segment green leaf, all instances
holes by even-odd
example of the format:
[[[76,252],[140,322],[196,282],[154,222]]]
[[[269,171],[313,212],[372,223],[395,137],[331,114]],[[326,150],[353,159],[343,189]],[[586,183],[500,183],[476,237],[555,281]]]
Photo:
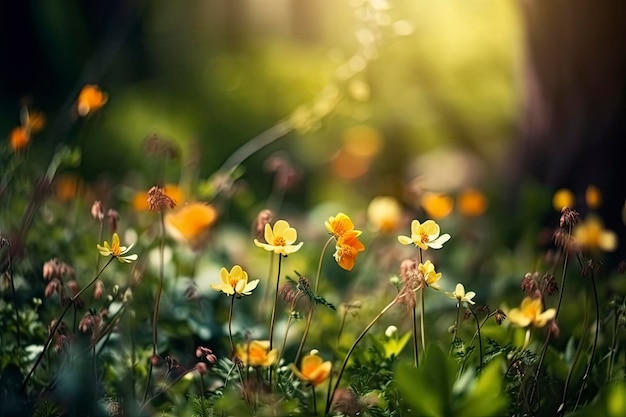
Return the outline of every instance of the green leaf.
[[[443,351],[437,345],[430,345],[425,358],[417,369],[410,365],[406,364],[398,366],[396,375],[399,388],[406,403],[410,406],[412,415],[422,415],[432,417],[444,417],[452,415],[450,404],[452,387],[454,379],[454,364],[448,359]]]
[[[498,416],[504,415],[508,403],[508,399],[502,388],[504,366],[499,358],[490,362],[479,376],[468,394],[457,404],[455,404],[456,413],[454,415],[458,417],[472,417],[479,415],[483,417]]]

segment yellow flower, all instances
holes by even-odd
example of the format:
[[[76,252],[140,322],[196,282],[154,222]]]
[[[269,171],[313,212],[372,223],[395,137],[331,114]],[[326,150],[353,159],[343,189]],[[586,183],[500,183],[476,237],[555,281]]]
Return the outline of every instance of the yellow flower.
[[[340,237],[337,239],[336,250],[334,257],[340,267],[349,271],[353,269],[358,252],[364,251],[365,247],[358,239],[358,237],[361,233],[361,231],[355,230],[351,230],[346,232]]]
[[[617,248],[618,238],[615,232],[605,229],[600,218],[594,215],[589,215],[584,221],[576,225],[573,234],[575,240],[581,248],[593,251],[599,249],[606,252],[612,252]]]
[[[430,260],[428,260],[424,263],[420,263],[418,266],[418,273],[422,273],[426,285],[436,290],[440,290],[440,286],[436,283],[442,278],[442,273],[437,273],[434,266]]]
[[[211,284],[210,287],[217,291],[221,291],[228,295],[250,295],[253,290],[258,286],[259,279],[248,282],[248,274],[238,264],[232,267],[230,272],[225,268],[221,268],[220,272],[221,284]]]
[[[276,349],[269,350],[270,343],[266,340],[262,341],[254,340],[245,345],[237,345],[235,349],[235,354],[245,364],[249,366],[257,366],[268,367],[274,364],[278,358],[278,350]]]
[[[570,208],[574,207],[575,203],[575,198],[573,193],[571,190],[563,188],[556,191],[553,196],[552,203],[555,210],[559,212],[565,207],[570,207]]]
[[[449,298],[456,299],[458,303],[465,302],[472,303],[470,304],[475,304],[475,302],[471,300],[476,296],[475,292],[471,291],[466,293],[463,284],[457,283],[456,288],[455,286],[455,291],[451,293],[447,292],[445,293]]]
[[[100,90],[100,88],[96,85],[85,85],[79,94],[76,105],[77,110],[79,115],[84,117],[91,113],[96,111],[105,105],[108,99],[108,95]]]
[[[487,201],[484,194],[478,190],[474,189],[469,189],[464,191],[459,195],[457,204],[459,213],[467,217],[477,217],[481,215],[486,211]]]
[[[275,222],[273,229],[269,224],[265,224],[264,236],[266,243],[262,243],[255,239],[254,240],[255,245],[269,251],[286,256],[299,250],[303,246],[303,241],[296,245],[292,245],[297,239],[297,232],[295,228],[290,227],[288,222],[284,220],[279,220]]]
[[[380,196],[374,198],[369,204],[367,211],[367,217],[370,224],[374,230],[384,233],[392,232],[398,228],[402,218],[402,209],[396,198],[385,196]]]
[[[424,250],[427,250],[429,247],[435,249],[440,249],[450,238],[450,234],[444,234],[440,236],[440,226],[432,220],[427,220],[422,224],[417,220],[413,220],[411,224],[411,237],[400,235],[397,240],[404,245],[414,244]]]
[[[427,192],[422,197],[421,204],[427,215],[436,219],[446,218],[453,210],[453,201],[451,197],[442,193]]]
[[[534,327],[542,327],[546,325],[548,321],[552,320],[556,316],[556,311],[553,307],[543,312],[542,300],[538,298],[525,297],[522,301],[520,308],[515,308],[510,310],[507,316],[512,323],[522,327],[526,327],[532,324]]]
[[[326,229],[336,238],[343,236],[346,232],[354,229],[354,225],[351,219],[345,213],[340,213],[336,215],[338,216],[331,217],[325,223]]]
[[[307,384],[317,386],[327,380],[330,374],[332,366],[331,361],[323,361],[323,360],[315,349],[308,355],[304,356],[301,362],[301,369],[298,369],[294,364],[290,364],[290,368],[295,375],[301,380]]]
[[[111,246],[107,241],[104,241],[104,245],[102,246],[98,244],[97,248],[101,255],[106,256],[112,256],[122,263],[130,263],[136,260],[138,256],[137,254],[125,255],[130,251],[134,244],[132,244],[128,247],[124,246],[120,246],[120,240],[118,234],[114,233],[112,237],[112,242]]]
[[[200,247],[207,237],[209,229],[215,222],[217,218],[217,211],[212,205],[199,202],[195,202],[180,207],[173,211],[168,211],[165,217],[165,226],[167,231],[172,237],[178,241],[189,244],[194,249]]]

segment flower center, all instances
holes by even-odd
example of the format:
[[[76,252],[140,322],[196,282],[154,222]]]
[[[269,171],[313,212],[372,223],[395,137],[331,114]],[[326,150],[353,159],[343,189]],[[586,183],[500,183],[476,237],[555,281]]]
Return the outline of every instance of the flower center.
[[[286,242],[284,238],[281,236],[279,237],[275,237],[273,242],[273,246],[286,246]]]
[[[115,242],[112,244],[111,251],[112,255],[116,257],[121,255],[121,251],[119,243]]]
[[[420,239],[422,243],[426,243],[429,242],[429,235],[422,231],[421,233],[420,231]]]

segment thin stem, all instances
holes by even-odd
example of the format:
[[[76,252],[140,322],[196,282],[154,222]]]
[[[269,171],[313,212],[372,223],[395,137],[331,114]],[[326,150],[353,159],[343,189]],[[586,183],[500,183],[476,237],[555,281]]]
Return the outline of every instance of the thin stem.
[[[232,297],[230,305],[228,321],[228,327],[229,339],[231,350],[231,355],[233,355],[235,351],[233,340],[232,331],[232,321],[234,306],[235,298],[236,298],[234,293]]]
[[[159,273],[159,285],[155,300],[152,324],[152,356],[150,360],[150,365],[143,399],[144,403],[146,402],[150,385],[153,368],[153,362],[158,350],[158,321],[160,301],[163,288],[164,276],[164,260],[165,238],[164,213],[160,210],[160,234],[161,236],[159,248],[160,264]]]
[[[312,393],[313,409],[313,415],[317,415],[317,411],[316,394],[315,387],[312,383],[311,386]]]
[[[278,268],[276,284],[274,301],[273,306],[271,317],[269,336],[270,347],[269,348],[271,351],[273,347],[273,337],[276,311],[278,302],[279,287],[279,283],[281,271],[281,266],[283,254],[279,254],[278,263]]]
[[[554,322],[557,322],[558,317],[563,298],[567,268],[569,256],[569,245],[566,245],[562,250],[564,254],[563,263],[563,267],[558,301],[554,318]],[[542,349],[530,393],[529,402],[532,403],[537,386],[538,380],[551,335],[551,331],[548,331]],[[568,242],[571,237],[572,228],[570,224],[568,227]]]
[[[452,353],[456,339],[457,334],[460,321],[461,302],[457,302],[457,318],[455,324],[454,330],[453,332],[451,344],[449,352],[449,358],[452,354]]]
[[[315,308],[315,304],[314,300],[311,300],[311,304],[309,310],[305,327],[298,350],[294,359],[294,362],[297,363],[305,343],[310,327],[312,321],[313,313]],[[320,278],[324,255],[330,243],[334,240],[334,236],[331,236],[326,242],[322,250],[318,264],[317,274],[315,280],[314,290],[314,294],[317,295],[318,291]]]
[[[270,345],[269,350],[271,351],[273,347],[273,337],[275,322],[276,311],[278,302],[279,286],[281,270],[281,266],[283,254],[279,254],[277,271],[277,275],[275,293],[274,300],[271,317],[269,336],[269,343]],[[269,384],[271,390],[272,388],[272,383],[273,365],[269,370]]]
[[[586,384],[595,354],[599,335],[600,325],[600,314],[598,296],[597,290],[595,282],[594,271],[594,267],[590,268],[591,285],[592,284],[595,307],[596,318],[595,327],[594,339],[590,356],[585,372],[583,376],[577,400],[574,407],[575,412],[577,408],[581,399],[582,394]]]
[[[420,289],[420,330],[421,334],[422,352],[426,353],[425,352],[425,328],[424,323],[425,311],[425,307],[424,296],[425,288]]]
[[[476,334],[478,335],[479,349],[479,369],[483,370],[482,369],[483,365],[483,357],[482,340],[480,330],[481,332],[481,326],[479,323],[478,318],[476,314],[471,307],[469,309],[475,320],[477,327]],[[472,344],[474,339],[475,338],[472,338]],[[470,345],[471,347],[471,342]]]
[[[37,368],[52,342],[55,333],[62,322],[65,315],[69,310],[70,307],[74,305],[75,301],[90,287],[92,286],[115,257],[111,256],[105,265],[100,270],[88,285],[82,288],[76,295],[72,296],[52,328],[42,351],[38,357],[35,363],[29,372],[22,384],[21,389],[22,393],[24,391],[28,382]]]
[[[424,355],[426,351],[425,344],[425,326],[424,324],[425,310],[424,293],[426,286],[425,282],[424,282],[420,291],[420,333],[421,335],[422,351]],[[419,262],[416,266],[416,269],[423,261],[423,253],[421,248],[419,248]],[[415,327],[414,330],[415,332]]]
[[[293,128],[292,124],[287,120],[283,120],[259,134],[247,142],[230,155],[218,171],[232,172],[234,170],[249,157],[261,149],[291,132]]]
[[[606,382],[610,381],[613,370],[613,366],[616,354],[617,338],[619,320],[617,300],[613,300],[614,308],[613,315],[614,313],[613,321],[612,336],[610,348],[607,372]]]
[[[419,350],[418,346],[417,327],[417,315],[416,310],[414,307],[412,310],[412,330],[413,335],[412,340],[413,340],[414,362],[414,366],[417,368],[419,365]]]
[[[340,382],[344,371],[347,365],[349,359],[354,350],[358,344],[372,327],[402,296],[398,295],[385,307],[378,314],[367,326],[358,337],[350,348],[346,355],[342,364],[334,386],[328,397],[327,403],[326,405],[325,414],[328,414],[330,409],[331,404],[334,394],[338,388]]]
[[[7,252],[8,262],[6,272],[8,274],[9,280],[11,284],[12,296],[14,305],[15,313],[15,317],[17,337],[17,347],[18,351],[22,346],[21,339],[21,332],[18,303],[12,271],[12,259],[10,251],[11,248],[9,247]]]
[[[584,343],[583,341],[587,338],[589,319],[589,313],[588,308],[585,308],[584,322],[582,327],[583,331],[580,341],[573,360],[568,372],[565,383],[564,387],[563,392],[562,402],[557,411],[559,416],[564,415],[568,388],[576,365],[582,354]]]

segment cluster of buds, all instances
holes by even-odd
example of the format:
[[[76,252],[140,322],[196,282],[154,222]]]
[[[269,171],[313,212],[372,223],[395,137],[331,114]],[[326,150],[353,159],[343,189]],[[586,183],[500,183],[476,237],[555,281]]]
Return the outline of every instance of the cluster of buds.
[[[73,295],[79,292],[78,284],[73,278],[66,282],[65,281],[66,278],[75,276],[75,270],[70,266],[60,261],[56,257],[44,263],[43,269],[43,276],[44,280],[49,281],[44,292],[45,296],[49,298],[56,293],[58,294],[62,303],[63,303],[66,298],[65,287],[69,288]]]
[[[554,275],[550,273],[545,273],[541,276],[538,271],[533,273],[527,272],[521,282],[521,289],[528,295],[535,298],[539,298],[544,294],[550,296],[556,294],[558,291],[558,286]]]
[[[111,233],[117,233],[117,228],[120,218],[119,212],[113,209],[109,208],[106,212],[106,217],[105,214],[105,209],[101,201],[97,200],[92,204],[91,211],[91,216],[100,223],[106,218]]]

